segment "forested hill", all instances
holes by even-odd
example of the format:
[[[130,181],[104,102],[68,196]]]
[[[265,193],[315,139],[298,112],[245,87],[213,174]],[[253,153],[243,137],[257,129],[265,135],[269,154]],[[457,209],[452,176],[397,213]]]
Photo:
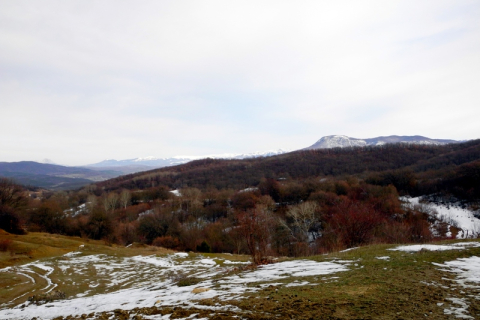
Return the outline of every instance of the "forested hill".
[[[98,183],[99,187],[104,187],[108,190],[116,190],[122,188],[133,190],[163,186],[173,189],[188,187],[194,187],[204,190],[209,188],[224,189],[229,188],[237,190],[252,186],[257,186],[263,178],[270,178],[282,181],[301,180],[310,178],[333,177],[353,175],[370,180],[371,183],[382,184],[388,183],[396,185],[398,190],[413,193],[434,191],[445,186],[439,186],[439,181],[460,179],[460,175],[469,172],[470,180],[480,178],[474,174],[480,170],[480,140],[473,140],[468,142],[441,146],[403,145],[394,144],[382,146],[339,149],[297,151],[272,157],[241,160],[220,160],[208,159],[193,161],[187,164],[123,176]],[[433,180],[437,181],[435,185],[430,184]],[[433,189],[423,190],[428,187]],[[419,180],[423,180],[419,186]]]

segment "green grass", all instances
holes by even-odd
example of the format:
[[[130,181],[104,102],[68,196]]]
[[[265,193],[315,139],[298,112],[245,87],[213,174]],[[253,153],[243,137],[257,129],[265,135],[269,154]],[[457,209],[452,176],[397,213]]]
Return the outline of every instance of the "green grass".
[[[302,319],[414,319],[421,317],[429,317],[435,319],[450,319],[442,310],[452,303],[446,299],[450,297],[460,297],[469,300],[471,316],[477,319],[480,315],[480,303],[463,290],[452,284],[453,275],[441,271],[431,263],[441,263],[474,255],[480,256],[480,248],[436,252],[424,251],[413,253],[385,250],[395,245],[373,245],[346,252],[312,257],[308,258],[318,261],[330,261],[338,259],[355,261],[351,266],[349,271],[339,273],[332,276],[303,277],[300,279],[290,278],[284,283],[296,280],[305,280],[319,285],[295,287],[275,286],[261,291],[238,303],[239,307],[246,310],[252,306],[251,301],[257,301],[253,308],[257,313],[272,316],[276,314],[289,315],[295,318]],[[375,257],[390,256],[390,260],[380,260]],[[443,303],[442,307],[436,304]]]

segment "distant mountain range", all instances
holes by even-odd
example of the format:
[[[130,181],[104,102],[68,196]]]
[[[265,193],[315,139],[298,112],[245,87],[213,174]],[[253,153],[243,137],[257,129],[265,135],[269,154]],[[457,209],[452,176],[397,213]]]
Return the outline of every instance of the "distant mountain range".
[[[323,149],[336,148],[355,147],[378,146],[395,143],[403,143],[427,145],[443,145],[453,143],[458,143],[463,141],[443,139],[433,139],[422,136],[390,136],[362,139],[354,138],[342,135],[332,135],[323,137],[310,147],[304,149]]]

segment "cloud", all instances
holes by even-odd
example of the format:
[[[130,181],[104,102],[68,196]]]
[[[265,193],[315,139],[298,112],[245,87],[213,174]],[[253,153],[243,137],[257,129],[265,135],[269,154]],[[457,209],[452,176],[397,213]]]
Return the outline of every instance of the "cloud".
[[[172,156],[178,154],[206,154],[230,152],[248,152],[278,148],[295,149],[307,146],[324,135],[343,134],[361,138],[392,134],[420,134],[435,138],[469,139],[479,138],[475,119],[479,119],[480,49],[480,5],[475,1],[338,1],[334,2],[246,1],[101,1],[1,1],[0,6],[0,93],[2,99],[0,125],[2,161],[34,160],[49,158],[58,163],[85,164],[108,158],[120,159],[141,156]]]

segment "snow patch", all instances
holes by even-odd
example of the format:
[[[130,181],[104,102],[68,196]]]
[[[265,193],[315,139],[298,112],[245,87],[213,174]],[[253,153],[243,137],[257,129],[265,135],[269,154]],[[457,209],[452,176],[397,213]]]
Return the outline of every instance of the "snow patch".
[[[436,204],[428,202],[428,203],[421,202],[421,197],[409,198],[411,197],[401,197],[400,200],[407,202],[407,206],[412,206],[418,205],[426,207],[434,217],[441,221],[445,222],[450,225],[459,228],[460,230],[456,236],[457,239],[476,238],[480,235],[480,219],[476,218],[473,212],[455,205]],[[451,236],[451,233],[446,235]]]
[[[420,244],[416,245],[411,245],[401,246],[387,250],[395,251],[416,252],[422,250],[434,251],[457,250],[462,250],[468,248],[476,247],[480,247],[480,242],[464,242],[462,243],[458,243],[447,245]]]

